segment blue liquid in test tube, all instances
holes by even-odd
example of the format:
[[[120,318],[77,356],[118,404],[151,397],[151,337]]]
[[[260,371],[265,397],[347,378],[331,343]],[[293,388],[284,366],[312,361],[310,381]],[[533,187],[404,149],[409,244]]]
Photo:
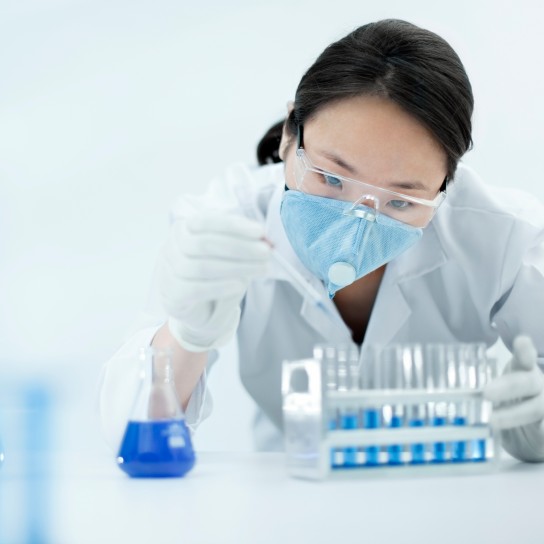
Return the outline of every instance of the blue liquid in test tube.
[[[344,466],[353,467],[357,465],[357,448],[353,446],[345,447],[343,451],[344,453]],[[357,415],[350,412],[341,416],[342,424],[342,428],[347,430],[352,429],[358,429],[358,419]]]
[[[424,388],[424,379],[423,356],[422,348],[418,343],[410,347],[405,348],[403,354],[406,383],[409,384],[417,390],[422,391]],[[416,404],[411,407],[411,416],[409,423],[409,427],[422,427],[426,425],[425,405],[421,404]],[[422,464],[426,462],[425,454],[426,448],[425,444],[421,443],[414,443],[410,445],[411,459],[411,464]]]
[[[369,429],[376,429],[380,427],[380,415],[379,410],[372,408],[363,410],[363,424],[364,428]],[[368,446],[365,448],[366,456],[366,466],[375,466],[379,465],[379,453],[380,449],[379,446]]]
[[[376,347],[367,346],[362,353],[361,360],[362,367],[361,372],[362,388],[369,391],[379,389],[381,385],[379,359],[379,349]],[[381,417],[380,410],[376,407],[370,407],[362,409],[362,426],[366,429],[378,429],[381,425]],[[364,465],[370,467],[378,466],[380,463],[380,446],[376,445],[372,445],[364,447],[365,459]]]
[[[463,462],[467,460],[467,450],[465,441],[455,441],[452,445],[452,462]],[[466,418],[462,416],[455,416],[453,419],[453,426],[466,426]]]
[[[468,353],[466,345],[462,344],[454,347],[453,353],[450,353],[449,368],[454,370],[453,374],[450,378],[450,385],[454,384],[455,387],[464,389],[468,387],[469,383],[468,376],[467,355]],[[452,444],[452,454],[451,458],[452,462],[464,462],[468,460],[467,455],[467,441],[454,441]],[[466,409],[466,403],[461,401],[454,404],[455,412],[452,419],[453,426],[467,426]]]
[[[425,444],[421,443],[416,443],[410,445],[411,455],[411,464],[421,464],[425,463]],[[422,419],[416,418],[410,419],[409,426],[412,427],[422,427],[426,424]]]
[[[427,379],[427,389],[434,391],[445,391],[447,388],[447,377],[446,348],[443,343],[427,344],[425,363]],[[441,427],[447,425],[447,402],[433,402],[429,404],[430,417],[432,426]],[[431,463],[443,463],[448,461],[448,447],[446,442],[435,442],[432,444]]]
[[[481,389],[491,377],[493,364],[487,359],[487,349],[485,344],[479,343],[471,347],[469,363],[469,383],[471,387]],[[471,461],[478,462],[486,461],[487,457],[486,439],[476,439],[471,442]],[[483,427],[484,405],[482,400],[475,400],[473,406],[473,415],[472,420],[474,425]]]
[[[404,389],[403,354],[402,346],[396,345],[391,345],[383,348],[380,354],[383,381],[383,385],[386,390],[396,391]],[[404,405],[393,403],[389,406],[384,407],[384,425],[393,428],[400,428],[404,426]],[[403,465],[403,453],[404,447],[400,444],[391,444],[386,447],[387,455],[387,463],[390,465]]]
[[[387,447],[388,459],[388,463],[391,465],[399,465],[403,464],[402,456],[403,446],[396,444]],[[391,417],[390,428],[398,428],[403,427],[404,424],[403,417],[399,415],[394,415]]]
[[[433,445],[433,452],[432,463],[442,463],[447,461],[447,447],[445,442],[434,442]],[[433,425],[438,427],[445,426],[447,421],[445,417],[437,416],[433,418],[432,423]]]
[[[314,348],[314,357],[322,362],[325,366],[325,371],[326,387],[327,391],[336,391],[338,386],[336,362],[336,347],[328,345],[319,345]],[[343,466],[343,456],[342,451],[338,448],[331,448],[330,453],[330,466],[335,469]],[[328,415],[328,427],[329,431],[334,431],[340,428],[338,411],[335,407]]]
[[[339,347],[337,354],[337,367],[338,391],[345,392],[351,389],[358,389],[358,357],[355,355],[355,368],[357,372],[357,377],[354,384],[351,383],[353,371],[351,368],[352,364],[352,357],[348,356],[349,351],[347,347]],[[358,429],[358,419],[357,410],[352,407],[348,407],[342,410],[340,417],[340,425],[342,429],[347,430]],[[343,447],[343,467],[355,467],[357,464],[357,448],[354,446]]]

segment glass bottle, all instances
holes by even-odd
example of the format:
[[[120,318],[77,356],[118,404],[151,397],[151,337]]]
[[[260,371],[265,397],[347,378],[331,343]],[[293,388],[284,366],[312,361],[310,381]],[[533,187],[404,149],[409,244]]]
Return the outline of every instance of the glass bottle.
[[[140,348],[140,357],[142,368],[139,387],[117,458],[118,466],[131,477],[182,477],[194,466],[195,458],[189,431],[186,425],[184,415],[176,393],[172,375],[171,352],[167,350],[160,350],[150,347]]]

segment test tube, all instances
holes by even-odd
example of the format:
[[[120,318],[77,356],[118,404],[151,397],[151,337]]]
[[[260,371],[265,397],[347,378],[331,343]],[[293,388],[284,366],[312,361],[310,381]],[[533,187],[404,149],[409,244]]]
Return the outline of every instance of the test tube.
[[[420,391],[424,390],[424,383],[423,354],[421,345],[415,344],[412,346],[405,346],[403,349],[403,361],[405,380],[406,384]],[[414,427],[423,427],[426,422],[426,408],[424,403],[420,403],[410,406],[410,413],[409,426]],[[422,464],[426,462],[425,452],[426,448],[425,444],[421,443],[413,443],[410,446],[412,464]]]
[[[467,388],[468,383],[467,364],[467,346],[465,344],[451,346],[450,355],[448,375],[450,387],[463,388]],[[467,422],[467,401],[459,401],[454,403],[453,426],[465,426]],[[454,462],[463,462],[467,460],[467,445],[466,441],[454,441],[452,444],[452,451],[451,460]]]
[[[348,359],[349,348],[345,346],[339,346],[337,350],[337,373],[338,385],[337,390],[340,392],[346,392],[352,388],[350,370]],[[341,411],[340,418],[340,427],[345,430],[356,429],[358,426],[358,415],[355,407],[349,406]],[[357,465],[357,448],[354,446],[343,447],[343,467],[353,467]],[[358,362],[356,358],[356,369],[358,366]],[[357,381],[354,388],[358,388]]]
[[[436,391],[445,391],[447,384],[447,376],[446,349],[444,344],[427,344],[426,349],[425,365],[427,372],[427,388]],[[433,402],[429,404],[429,417],[431,425],[439,427],[443,426],[447,424],[447,414],[448,406],[446,402]],[[431,461],[434,463],[442,463],[448,461],[447,442],[435,442],[432,446],[432,454]]]
[[[361,380],[363,389],[370,390],[375,389],[379,389],[380,385],[378,366],[378,348],[374,346],[368,346],[361,352]],[[364,409],[362,414],[363,426],[366,429],[375,429],[380,427],[380,410],[376,407],[369,407]],[[378,466],[380,461],[379,457],[380,447],[376,445],[371,445],[365,447],[365,466]]]
[[[383,373],[383,383],[385,388],[395,390],[403,389],[403,371],[402,350],[399,345],[391,345],[384,348],[381,352],[380,356]],[[404,424],[404,406],[399,403],[394,403],[383,407],[383,417],[384,425],[393,428],[401,428]],[[403,464],[403,447],[400,443],[387,446],[387,463],[390,465],[399,465]]]
[[[359,351],[354,345],[349,350],[348,359],[349,388],[353,391],[360,391],[360,364]],[[356,428],[360,428],[362,425],[359,410],[357,406],[353,406],[352,410],[356,420],[354,421]],[[360,448],[355,447],[354,450],[355,460],[355,464],[359,465],[363,463],[363,461],[360,457]]]
[[[325,367],[326,391],[336,391],[338,386],[336,362],[336,348],[330,345],[319,345],[314,348],[314,357],[321,360]],[[342,466],[343,462],[343,456],[342,451],[338,448],[331,448],[330,455],[330,463],[332,468],[336,468]],[[338,411],[335,407],[327,414],[328,420],[328,427],[329,431],[333,431],[339,428],[339,418]]]
[[[481,390],[485,383],[488,365],[486,350],[486,345],[482,343],[477,343],[469,346],[468,369],[468,377],[469,387]],[[476,439],[471,442],[472,449],[471,454],[472,461],[481,462],[487,460],[486,443],[486,439]],[[471,425],[480,426],[484,425],[483,408],[483,401],[479,399],[473,402],[471,413]]]

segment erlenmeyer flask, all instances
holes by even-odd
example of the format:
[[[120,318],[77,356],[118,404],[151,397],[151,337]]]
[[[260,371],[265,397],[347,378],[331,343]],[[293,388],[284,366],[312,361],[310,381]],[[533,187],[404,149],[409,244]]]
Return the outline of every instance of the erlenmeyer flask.
[[[181,406],[176,394],[172,375],[170,351],[147,347],[140,350],[142,368],[139,387],[132,411],[121,445],[117,459],[120,468],[132,477],[179,477],[184,475],[194,466],[195,458],[190,436]]]

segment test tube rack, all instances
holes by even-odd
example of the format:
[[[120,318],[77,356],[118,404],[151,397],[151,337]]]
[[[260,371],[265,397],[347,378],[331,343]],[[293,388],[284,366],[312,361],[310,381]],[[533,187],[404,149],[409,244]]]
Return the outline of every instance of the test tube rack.
[[[483,382],[463,387],[372,388],[330,388],[330,369],[315,352],[313,358],[283,362],[282,379],[284,434],[287,470],[290,476],[307,479],[350,478],[355,476],[380,477],[393,475],[481,473],[497,470],[500,451],[500,436],[489,424],[492,405],[482,397]],[[460,423],[450,414],[441,420],[428,418],[415,424],[406,417],[400,425],[395,425],[391,415],[392,407],[401,407],[405,415],[418,407],[427,410],[437,406],[461,407],[470,416]]]

